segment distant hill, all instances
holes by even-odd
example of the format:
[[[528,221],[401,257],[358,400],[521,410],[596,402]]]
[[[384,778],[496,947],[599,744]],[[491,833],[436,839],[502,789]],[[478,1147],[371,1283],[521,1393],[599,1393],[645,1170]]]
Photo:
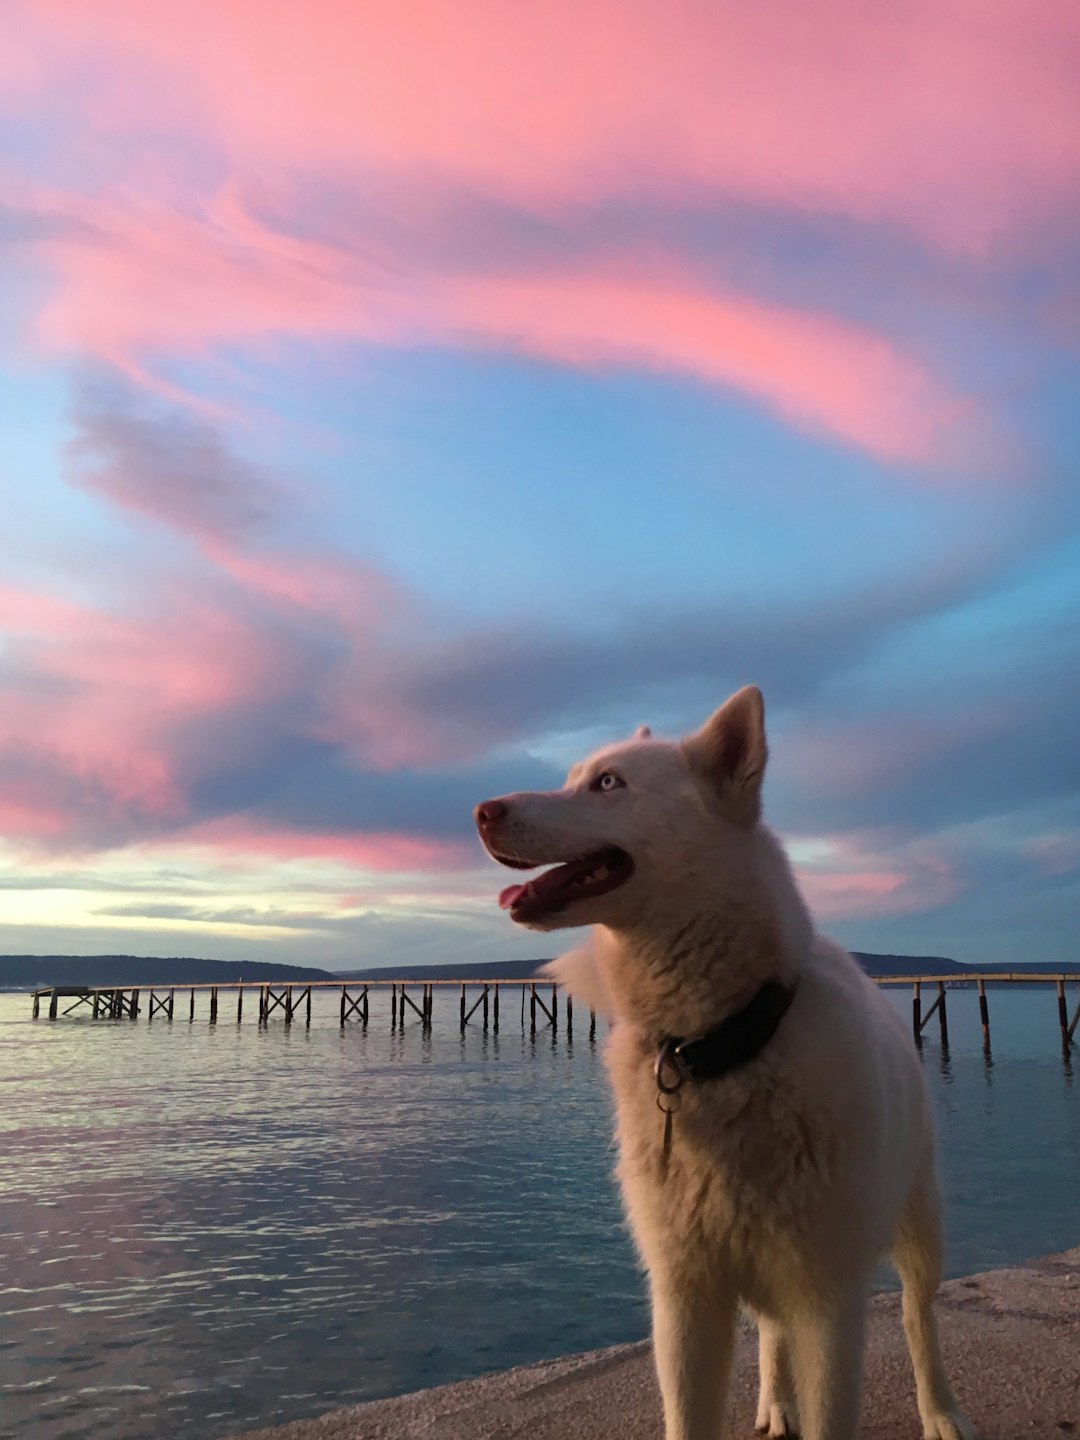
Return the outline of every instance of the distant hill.
[[[28,990],[52,985],[127,986],[165,986],[206,983],[231,984],[239,980],[302,983],[315,980],[421,980],[440,977],[482,980],[529,980],[546,963],[546,959],[464,962],[450,966],[426,965],[386,966],[335,972],[310,967],[260,962],[232,962],[190,957],[172,958],[119,955],[72,956],[68,955],[0,955],[0,990]],[[895,975],[928,974],[949,975],[961,979],[978,967],[987,972],[999,969],[1015,974],[1048,972],[1080,975],[1080,965],[1035,963],[974,967],[943,957],[854,952],[867,973],[877,978]]]
[[[548,962],[544,957],[536,960],[514,961],[463,962],[452,965],[409,965],[371,968],[337,972],[335,978],[347,980],[421,980],[441,977],[483,980],[527,980],[536,975],[540,967]]]
[[[113,985],[164,986],[206,983],[230,984],[238,980],[274,982],[305,982],[318,979],[331,980],[338,978],[326,970],[272,963],[219,961],[189,957],[179,958],[144,957],[125,955],[70,956],[66,955],[0,955],[0,989],[24,990],[66,985],[107,986]]]
[[[995,964],[964,964],[944,957],[883,954],[854,951],[854,955],[869,975],[880,978],[896,975],[955,975],[959,980],[972,973],[991,973],[995,971],[1012,974],[1080,974],[1080,964],[1061,963],[1053,964],[1044,962]]]
[[[421,980],[440,977],[482,980],[527,980],[535,976],[547,960],[540,959],[522,961],[464,962],[451,966],[391,966],[337,972],[336,978],[344,980]],[[960,979],[976,970],[990,972],[996,969],[1009,973],[1059,973],[1080,974],[1080,965],[1019,964],[975,967],[941,956],[882,954],[855,951],[855,956],[866,972],[875,978],[914,974],[955,976]]]

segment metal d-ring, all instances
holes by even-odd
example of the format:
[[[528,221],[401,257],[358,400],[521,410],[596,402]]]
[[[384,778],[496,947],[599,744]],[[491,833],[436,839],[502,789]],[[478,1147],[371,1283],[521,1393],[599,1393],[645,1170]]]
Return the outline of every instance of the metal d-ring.
[[[667,1040],[658,1049],[654,1068],[654,1072],[658,1093],[656,1098],[658,1107],[667,1114],[678,1108],[682,1096],[678,1094],[688,1077],[686,1069],[677,1052],[677,1041]]]

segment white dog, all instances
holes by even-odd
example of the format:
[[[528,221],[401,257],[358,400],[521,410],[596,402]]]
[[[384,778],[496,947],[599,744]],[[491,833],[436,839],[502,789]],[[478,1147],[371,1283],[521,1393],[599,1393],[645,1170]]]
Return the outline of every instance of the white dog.
[[[847,952],[816,934],[780,844],[759,819],[766,748],[762,694],[750,686],[733,696],[696,734],[679,743],[656,742],[645,729],[575,766],[560,792],[510,794],[475,808],[480,837],[495,860],[519,869],[556,866],[499,897],[513,920],[534,930],[593,925],[591,945],[554,963],[553,973],[577,995],[615,1017],[606,1054],[617,1107],[618,1173],[627,1214],[650,1279],[654,1348],[668,1440],[715,1440],[722,1434],[739,1302],[756,1314],[760,1340],[759,1431],[809,1440],[852,1440],[858,1428],[866,1308],[875,1264],[890,1250],[903,1283],[903,1311],[924,1434],[930,1440],[974,1440],[975,1430],[959,1409],[942,1366],[932,1305],[940,1274],[941,1241],[931,1116],[919,1063],[905,1026]]]

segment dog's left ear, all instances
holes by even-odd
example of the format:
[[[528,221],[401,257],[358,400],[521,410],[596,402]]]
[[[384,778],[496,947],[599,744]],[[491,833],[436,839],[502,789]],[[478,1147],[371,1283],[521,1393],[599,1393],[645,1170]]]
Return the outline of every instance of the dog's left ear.
[[[710,718],[700,730],[683,741],[683,751],[692,769],[712,784],[727,802],[737,822],[748,826],[756,823],[761,811],[761,788],[767,757],[763,697],[757,686],[746,686],[734,694]]]

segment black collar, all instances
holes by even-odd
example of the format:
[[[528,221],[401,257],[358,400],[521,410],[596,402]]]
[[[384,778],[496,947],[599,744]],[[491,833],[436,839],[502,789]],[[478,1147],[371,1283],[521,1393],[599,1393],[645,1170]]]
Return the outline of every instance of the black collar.
[[[765,982],[746,1006],[697,1038],[689,1039],[669,1037],[660,1044],[656,1060],[656,1081],[661,1094],[674,1094],[687,1079],[697,1082],[718,1078],[754,1059],[774,1036],[796,993],[798,981],[786,985],[774,979]]]

